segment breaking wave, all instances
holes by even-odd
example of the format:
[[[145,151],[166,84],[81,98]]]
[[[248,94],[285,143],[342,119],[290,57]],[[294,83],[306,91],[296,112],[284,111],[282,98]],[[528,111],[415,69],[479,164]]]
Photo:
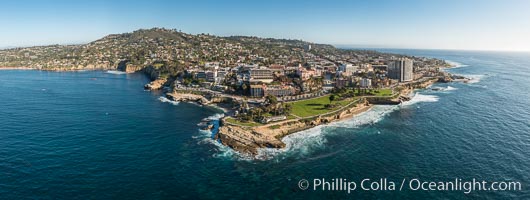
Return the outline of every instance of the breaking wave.
[[[405,106],[407,106],[415,104],[421,102],[437,102],[439,99],[439,97],[434,95],[428,95],[417,93],[415,93],[411,100],[404,102],[400,105]]]
[[[306,155],[314,150],[322,148],[327,141],[323,133],[330,133],[327,130],[329,125],[321,125],[302,131],[298,132],[285,136],[282,140],[286,145],[286,147],[282,149],[270,148],[264,148],[258,149],[258,154],[256,157],[260,159],[269,159],[279,156],[277,155],[288,154]]]
[[[445,90],[446,91],[451,91],[459,89],[454,87],[448,86],[447,87]]]
[[[481,81],[481,79],[486,75],[463,75],[463,76],[468,78],[471,79],[467,82],[470,83],[477,83]]]
[[[205,118],[202,120],[218,120],[225,116],[223,113],[219,113],[215,114],[211,116]]]
[[[450,64],[450,65],[454,67],[451,68],[457,68],[466,67],[470,65],[463,64],[455,61],[446,60],[446,62]]]
[[[216,146],[211,150],[215,152],[213,152],[212,157],[217,158],[232,158],[240,160],[247,160],[249,161],[255,158],[240,153],[214,139],[212,134],[213,134],[212,130],[216,129],[215,128],[211,130],[205,130],[199,129],[199,135],[191,137],[198,140],[197,144],[202,145],[206,144]],[[215,121],[220,119],[225,116],[223,113],[218,113],[211,116],[205,118],[201,121]],[[218,122],[217,125],[218,127]]]
[[[178,105],[179,103],[180,102],[170,100],[165,97],[162,96],[158,98],[159,101],[172,104],[173,105]]]
[[[119,75],[126,74],[126,72],[112,70],[108,70],[107,72],[106,70],[106,73]]]
[[[448,87],[427,87],[427,88],[432,90],[433,91],[452,91],[457,90],[459,89],[451,86],[446,86]]]

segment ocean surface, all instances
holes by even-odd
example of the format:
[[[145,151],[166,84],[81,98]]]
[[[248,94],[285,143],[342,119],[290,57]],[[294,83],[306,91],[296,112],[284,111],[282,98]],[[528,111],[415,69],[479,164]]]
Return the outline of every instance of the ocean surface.
[[[434,84],[437,90],[418,90],[411,101],[399,106],[376,106],[371,110],[351,119],[297,133],[284,138],[288,148],[282,150],[262,149],[259,160],[246,158],[219,144],[211,138],[212,133],[200,130],[197,124],[206,118],[215,119],[222,116],[220,109],[168,101],[158,92],[143,91],[143,86],[149,80],[141,74],[127,74],[100,71],[70,72],[53,72],[26,70],[0,70],[0,199],[245,199],[249,198],[270,199],[350,198],[373,199],[530,199],[530,53],[381,49],[381,51],[446,59],[458,65],[449,72],[473,78],[469,83]],[[366,178],[376,181],[382,178],[400,183],[402,179],[416,178],[427,181],[449,181],[454,179],[496,181],[517,181],[522,183],[522,191],[476,191],[466,194],[462,191],[365,191],[358,188],[349,194],[344,191],[301,190],[298,185],[301,179],[311,180],[341,178],[359,182]]]

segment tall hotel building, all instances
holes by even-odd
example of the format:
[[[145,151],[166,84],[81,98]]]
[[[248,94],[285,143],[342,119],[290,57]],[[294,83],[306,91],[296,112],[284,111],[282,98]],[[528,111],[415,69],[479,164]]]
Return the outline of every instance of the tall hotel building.
[[[388,74],[389,78],[393,79],[397,79],[401,82],[413,81],[413,60],[406,58],[402,58],[397,60],[391,61],[388,64]]]

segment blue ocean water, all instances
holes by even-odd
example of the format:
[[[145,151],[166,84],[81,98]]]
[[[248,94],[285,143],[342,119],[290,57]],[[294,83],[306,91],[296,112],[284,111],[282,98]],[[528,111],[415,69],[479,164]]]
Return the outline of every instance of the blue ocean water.
[[[78,72],[56,72],[13,70],[0,70],[0,199],[214,199],[219,198],[300,199],[304,198],[421,199],[530,199],[530,161],[530,54],[526,53],[379,49],[383,51],[446,59],[460,64],[450,72],[471,77],[470,83],[435,84],[440,90],[418,90],[412,101],[400,106],[376,106],[371,110],[352,119],[304,131],[284,138],[288,146],[285,150],[263,149],[260,160],[253,160],[242,157],[211,139],[211,133],[199,130],[198,123],[205,118],[217,118],[221,116],[219,109],[169,101],[160,93],[144,91],[142,86],[149,80],[141,74],[119,74],[94,71]],[[462,191],[369,191],[357,190],[349,194],[343,191],[300,190],[297,183],[302,179],[312,180],[316,178],[345,178],[356,181],[366,178],[378,181],[381,177],[398,183],[404,178],[417,178],[430,181],[448,181],[456,178],[492,181],[518,181],[522,183],[522,191],[476,191],[466,194]]]

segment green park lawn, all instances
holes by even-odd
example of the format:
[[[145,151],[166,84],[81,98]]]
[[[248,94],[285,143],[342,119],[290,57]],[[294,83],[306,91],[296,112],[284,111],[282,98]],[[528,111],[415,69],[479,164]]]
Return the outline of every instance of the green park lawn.
[[[392,90],[390,89],[378,89],[373,92],[372,93],[373,95],[378,96],[391,96],[392,94]]]
[[[333,101],[332,103],[341,105],[331,109],[324,108],[326,107],[324,106],[330,103],[329,99],[329,95],[327,95],[322,97],[311,99],[298,101],[290,103],[292,106],[292,111],[291,113],[297,116],[302,117],[308,117],[323,114],[339,109],[343,106],[348,104],[352,100]]]
[[[258,126],[262,125],[261,123],[251,122],[243,122],[239,120],[232,118],[227,118],[226,121],[233,124],[244,126],[248,126],[252,127],[254,126]]]

